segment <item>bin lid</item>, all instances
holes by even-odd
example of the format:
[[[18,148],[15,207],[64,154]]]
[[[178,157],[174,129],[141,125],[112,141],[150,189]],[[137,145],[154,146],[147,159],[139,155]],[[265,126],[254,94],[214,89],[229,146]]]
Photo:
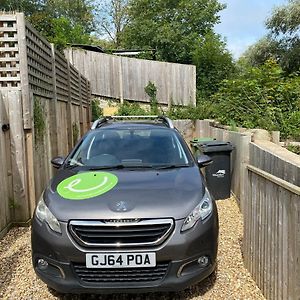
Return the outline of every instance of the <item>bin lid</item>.
[[[203,143],[207,143],[207,142],[215,140],[214,138],[210,137],[203,137],[201,138],[194,138],[194,139],[190,141],[190,145],[194,146],[195,147],[196,147],[203,144]]]
[[[203,142],[216,140],[215,138],[209,137],[204,137],[200,138],[195,138],[189,142],[194,143]]]
[[[233,149],[233,147],[231,143],[230,142],[216,141],[208,141],[200,144],[198,146],[201,150],[203,153],[220,152],[231,152]]]

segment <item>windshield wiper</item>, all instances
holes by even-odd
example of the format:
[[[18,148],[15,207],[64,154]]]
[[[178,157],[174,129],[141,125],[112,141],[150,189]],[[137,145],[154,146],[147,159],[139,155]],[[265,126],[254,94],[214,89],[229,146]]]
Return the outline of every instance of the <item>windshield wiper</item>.
[[[88,167],[88,170],[97,170],[112,169],[120,169],[124,168],[124,165],[120,164],[116,165],[106,166],[96,166]]]
[[[189,165],[187,164],[173,164],[172,165],[168,165],[158,166],[154,168],[159,170],[162,169],[173,169],[178,168],[189,167]]]
[[[151,168],[151,169],[155,168],[154,166],[150,165],[134,165],[118,164],[119,165],[105,166],[94,166],[87,168],[90,170],[95,170],[112,169],[140,169]]]

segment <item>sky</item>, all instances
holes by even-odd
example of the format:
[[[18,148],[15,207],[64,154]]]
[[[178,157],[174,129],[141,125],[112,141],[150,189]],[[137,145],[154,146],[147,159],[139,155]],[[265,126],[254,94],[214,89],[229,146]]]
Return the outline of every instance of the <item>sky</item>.
[[[215,26],[215,30],[225,38],[227,42],[228,48],[233,54],[234,58],[238,58],[248,47],[256,42],[266,34],[266,30],[264,24],[266,19],[271,13],[274,7],[279,6],[288,2],[287,0],[221,0],[221,2],[227,4],[227,8],[220,13],[221,23]]]

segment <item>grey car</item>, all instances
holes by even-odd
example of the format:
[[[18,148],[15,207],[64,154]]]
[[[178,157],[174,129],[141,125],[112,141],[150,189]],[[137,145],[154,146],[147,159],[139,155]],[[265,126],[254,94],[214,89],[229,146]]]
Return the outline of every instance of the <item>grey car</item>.
[[[102,293],[172,291],[182,290],[204,279],[215,270],[218,241],[218,218],[216,205],[207,188],[200,169],[210,163],[211,159],[206,156],[194,157],[182,137],[168,118],[154,116],[150,118],[133,117],[129,118],[108,117],[95,121],[91,129],[78,143],[66,158],[58,157],[52,159],[52,165],[59,169],[43,193],[37,205],[32,223],[32,261],[35,272],[48,286],[62,293]]]

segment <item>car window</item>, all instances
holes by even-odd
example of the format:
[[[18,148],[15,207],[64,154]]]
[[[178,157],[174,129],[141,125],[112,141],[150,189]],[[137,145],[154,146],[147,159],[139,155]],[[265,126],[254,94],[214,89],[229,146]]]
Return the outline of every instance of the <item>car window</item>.
[[[70,165],[100,166],[112,166],[116,165],[133,166],[154,166],[177,165],[189,165],[189,160],[184,147],[178,137],[173,131],[161,128],[152,128],[148,129],[101,129],[91,133],[84,139],[67,163]]]

